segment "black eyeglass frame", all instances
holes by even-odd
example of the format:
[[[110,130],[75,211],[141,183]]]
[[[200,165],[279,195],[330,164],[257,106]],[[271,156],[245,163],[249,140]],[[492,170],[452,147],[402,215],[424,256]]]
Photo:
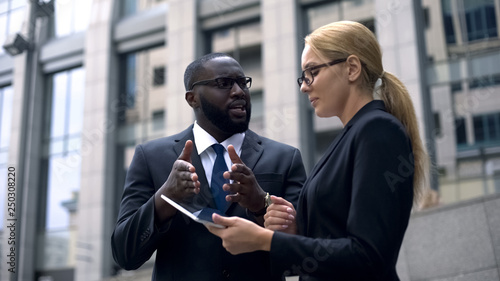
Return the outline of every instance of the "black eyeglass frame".
[[[239,77],[235,78],[227,77],[218,77],[218,78],[206,80],[201,80],[193,83],[190,90],[194,90],[192,89],[197,85],[204,85],[208,84],[212,82],[216,82],[216,86],[220,89],[231,89],[234,85],[236,82],[242,90],[246,90],[250,88],[252,83],[252,78],[250,77]],[[231,81],[228,86],[223,86],[221,83],[221,79],[230,79]],[[245,79],[245,83],[243,85],[237,82],[238,79]]]
[[[299,86],[299,88],[301,87],[303,82],[305,82],[309,87],[314,81],[314,74],[313,76],[311,72],[311,79],[305,77],[305,74],[308,70],[309,72],[311,71],[322,68],[328,66],[332,66],[339,63],[345,62],[347,59],[348,58],[344,58],[340,59],[337,59],[332,61],[328,63],[317,65],[303,70],[302,73],[301,77],[297,78],[297,82]],[[307,81],[311,80],[310,81],[310,82]]]

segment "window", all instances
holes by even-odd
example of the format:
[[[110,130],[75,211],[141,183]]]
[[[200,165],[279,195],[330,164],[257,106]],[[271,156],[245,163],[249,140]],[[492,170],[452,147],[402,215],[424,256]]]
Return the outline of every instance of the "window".
[[[24,18],[25,4],[26,1],[18,0],[0,0],[0,45],[4,44],[8,36],[20,31],[21,29]],[[2,54],[6,51],[0,46],[0,54]]]
[[[470,81],[469,85],[469,89],[483,88],[496,85],[500,85],[500,75],[494,75],[492,76],[486,76],[478,78],[474,78]]]
[[[493,38],[497,37],[497,31],[495,11],[495,5],[494,0],[485,0],[481,1],[471,0],[464,0],[464,10],[466,22],[467,32],[467,37],[468,41],[473,41],[488,38]]]
[[[154,131],[163,130],[164,128],[164,120],[165,112],[164,110],[160,110],[152,113],[152,128]]]
[[[451,91],[452,93],[461,92],[462,90],[462,82],[454,82],[452,83],[451,84]]]
[[[500,143],[500,113],[493,113],[491,114],[481,115],[473,117],[473,121],[475,142],[476,145],[485,145],[496,144]]]
[[[85,83],[84,78],[84,71],[81,67],[71,70],[54,74],[49,81],[52,87],[47,103],[48,112],[46,124],[49,126],[43,139],[44,153],[42,168],[42,173],[46,179],[44,191],[47,199],[41,204],[45,206],[44,230],[40,235],[40,258],[37,263],[37,268],[43,270],[70,268],[74,266],[75,257],[70,255],[75,251],[76,241],[75,207],[80,189],[81,165],[81,145],[83,125],[83,111]]]
[[[122,15],[124,16],[128,16],[134,14],[137,10],[137,1],[135,0],[123,0],[122,3]]]
[[[10,132],[12,116],[12,110],[13,92],[12,87],[5,87],[0,89],[0,219],[1,217],[0,226],[0,233],[3,228],[4,224],[4,213],[6,209],[5,203],[6,201],[7,179],[8,159],[8,154],[10,139]]]
[[[427,30],[430,26],[430,19],[429,8],[427,7],[426,6],[423,10],[423,15],[425,27]]]
[[[475,141],[477,143],[484,142],[484,125],[482,116],[477,116],[473,118],[473,122]]]
[[[120,105],[118,109],[118,118],[116,152],[115,162],[117,182],[115,188],[117,194],[122,194],[127,171],[134,154],[136,145],[151,139],[162,137],[165,135],[165,115],[166,95],[164,89],[152,87],[152,84],[159,82],[156,76],[165,77],[165,70],[160,68],[152,68],[158,65],[158,57],[162,57],[167,50],[162,46],[122,55],[120,61],[122,70],[118,79],[119,97]],[[121,198],[119,195],[113,203],[117,217]]]
[[[126,93],[125,102],[127,108],[134,108],[135,104],[136,82],[136,72],[135,74],[136,66],[136,58],[135,53],[133,54],[126,55],[125,60],[126,67],[125,68],[125,72],[126,82],[125,89]]]
[[[451,5],[451,1],[449,0],[442,0],[443,17],[443,21],[446,40],[446,43],[451,44],[456,44],[456,40],[454,27],[453,22],[453,17]]]
[[[123,17],[126,17],[137,13],[138,12],[149,9],[153,8],[158,5],[160,5],[167,2],[167,0],[122,0],[121,2],[120,0],[121,6],[121,13]]]
[[[55,1],[55,33],[57,37],[61,37],[80,32],[85,30],[88,26],[90,18],[91,6],[93,1],[66,0],[64,1]]]
[[[441,125],[440,120],[440,114],[438,112],[434,112],[436,113],[433,113],[434,127],[434,133],[436,137],[441,137],[442,135]]]
[[[455,129],[457,146],[463,146],[467,144],[466,133],[465,119],[463,117],[459,117],[455,119]]]
[[[164,66],[160,66],[162,67],[158,67],[154,68],[153,73],[153,85],[156,86],[160,86],[165,84],[166,72],[166,70]]]
[[[121,105],[118,112],[120,141],[126,146],[130,145],[134,146],[147,140],[163,136],[164,123],[165,95],[164,89],[155,86],[165,85],[165,81],[166,67],[158,65],[158,57],[165,52],[165,47],[161,46],[154,48],[148,49],[132,53],[124,54],[121,59],[122,69],[120,82],[119,86],[120,92],[119,100]]]

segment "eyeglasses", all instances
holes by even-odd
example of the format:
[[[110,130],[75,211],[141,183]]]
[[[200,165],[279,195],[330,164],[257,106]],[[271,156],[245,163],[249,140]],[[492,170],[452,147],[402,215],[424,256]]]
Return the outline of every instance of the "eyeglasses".
[[[309,86],[313,83],[314,79],[314,77],[319,73],[317,72],[313,73],[313,71],[327,66],[332,66],[339,63],[344,62],[348,59],[346,58],[342,58],[344,59],[339,59],[331,61],[331,62],[311,67],[302,71],[302,76],[297,79],[297,84],[298,82],[299,87],[301,87],[303,82],[304,82]]]
[[[220,89],[230,89],[233,87],[234,83],[237,83],[239,87],[243,90],[249,89],[251,86],[252,82],[252,78],[250,77],[240,77],[236,78],[224,77],[215,78],[215,79],[197,81],[197,82],[193,83],[190,90],[191,90],[197,85],[205,85],[210,83],[215,82],[217,87]]]

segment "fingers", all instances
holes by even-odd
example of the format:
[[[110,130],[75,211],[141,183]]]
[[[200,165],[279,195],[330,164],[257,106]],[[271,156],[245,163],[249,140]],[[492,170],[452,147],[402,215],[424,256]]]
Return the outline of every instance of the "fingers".
[[[214,223],[222,225],[227,227],[232,226],[234,225],[237,219],[236,217],[224,217],[215,213],[213,214],[212,215],[212,219]]]
[[[268,229],[278,231],[283,231],[291,227],[294,227],[295,223],[296,212],[292,204],[281,197],[271,196],[271,200],[273,203],[267,208],[267,212],[264,216],[264,226]]]
[[[225,198],[227,202],[240,202],[242,199],[242,197],[240,193],[236,193],[234,194],[230,194],[225,197],[227,198]]]
[[[193,143],[191,140],[187,140],[185,144],[184,148],[178,158],[179,160],[183,160],[187,162],[191,163],[191,154],[193,147]]]
[[[289,223],[288,221],[292,221],[295,220],[296,213],[295,210],[289,207],[282,205],[276,206],[275,205],[273,209],[272,206],[273,205],[269,206],[265,215],[264,214],[264,219],[270,223],[274,224],[278,224]]]
[[[278,196],[271,195],[270,197],[273,204],[280,205],[285,205],[291,208],[294,208],[292,203],[288,202],[288,201],[281,197],[276,197]]]
[[[233,164],[234,163],[243,164],[242,160],[240,158],[237,154],[235,149],[233,145],[228,145],[227,149],[228,151],[229,156]]]
[[[177,160],[174,162],[172,174],[173,173],[177,174],[178,179],[182,181],[192,181],[194,184],[199,186],[198,176],[195,172],[195,167],[190,163],[183,160]]]
[[[224,172],[223,176],[225,179],[229,179],[233,181],[234,185],[234,187],[232,183],[230,188],[238,188],[239,183],[240,184],[251,184],[256,181],[254,176],[253,173],[250,168],[243,164],[233,164],[231,167],[231,171],[228,171]],[[234,190],[235,193],[238,190]],[[232,189],[230,190],[233,191]]]

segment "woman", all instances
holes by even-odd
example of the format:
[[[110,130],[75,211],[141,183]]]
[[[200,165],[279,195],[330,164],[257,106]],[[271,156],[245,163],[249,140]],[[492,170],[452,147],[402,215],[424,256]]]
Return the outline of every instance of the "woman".
[[[296,212],[291,204],[282,198],[271,197],[273,203],[268,208],[265,218],[265,228],[239,218],[226,218],[214,215],[214,222],[228,227],[224,229],[209,228],[211,232],[222,238],[224,247],[233,254],[245,253],[259,250],[270,251],[270,265],[274,273],[283,273],[300,276],[305,280],[399,280],[395,267],[413,203],[417,202],[427,184],[428,158],[419,135],[415,112],[408,91],[395,76],[383,70],[380,48],[373,33],[360,23],[344,21],[329,24],[321,27],[305,38],[305,47],[302,54],[302,75],[298,80],[301,91],[307,94],[317,116],[322,117],[338,116],[345,127],[313,169],[303,187]],[[382,79],[379,91],[381,100],[374,100],[373,93],[377,79]]]

